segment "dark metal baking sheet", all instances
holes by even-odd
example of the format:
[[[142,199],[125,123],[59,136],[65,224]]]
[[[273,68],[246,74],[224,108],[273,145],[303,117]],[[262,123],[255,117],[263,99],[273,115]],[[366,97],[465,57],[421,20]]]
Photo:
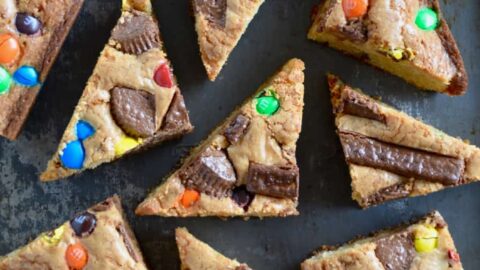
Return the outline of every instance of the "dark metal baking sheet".
[[[228,256],[247,262],[255,269],[298,269],[300,262],[319,246],[339,244],[356,236],[415,218],[433,209],[439,209],[447,220],[466,269],[480,269],[480,216],[480,183],[443,191],[426,197],[398,201],[361,211],[350,198],[349,176],[334,128],[325,77],[327,71],[334,72],[353,85],[361,87],[370,94],[381,96],[383,100],[455,136],[460,136],[480,146],[480,139],[477,133],[480,129],[480,74],[479,57],[480,41],[480,2],[476,0],[442,1],[444,12],[463,55],[470,78],[469,92],[464,96],[453,98],[437,94],[421,92],[401,80],[306,39],[311,7],[320,0],[266,0],[215,83],[208,82],[200,59],[192,19],[189,14],[187,0],[162,0],[154,3],[167,50],[172,61],[196,129],[193,133],[181,139],[65,180],[41,185],[37,177],[54,151],[99,55],[120,13],[120,0],[86,0],[83,10],[47,80],[21,136],[15,143],[0,138],[0,254],[6,253],[22,245],[39,233],[63,222],[75,213],[115,193],[120,194],[147,261],[153,269],[180,269],[173,233],[175,226],[186,226],[197,236]],[[299,140],[297,154],[301,172],[300,216],[282,219],[248,220],[233,219],[226,221],[214,218],[198,218],[182,219],[151,217],[138,218],[133,215],[133,209],[162,178],[172,169],[189,147],[198,143],[226,116],[290,57],[299,57],[306,62],[304,129]]]

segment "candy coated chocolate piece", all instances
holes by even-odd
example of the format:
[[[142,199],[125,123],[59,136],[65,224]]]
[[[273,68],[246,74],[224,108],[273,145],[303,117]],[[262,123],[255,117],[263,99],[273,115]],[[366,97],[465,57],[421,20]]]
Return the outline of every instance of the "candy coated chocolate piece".
[[[294,198],[298,197],[299,179],[299,170],[297,166],[293,165],[286,166],[264,165],[252,162],[251,162],[249,166],[247,180],[247,190],[253,193],[280,198]]]
[[[44,233],[41,235],[41,239],[49,246],[55,246],[59,243],[63,236],[65,229],[64,225],[63,225],[52,231]]]
[[[160,65],[155,72],[154,77],[154,81],[161,87],[169,88],[173,87],[173,82],[171,73],[170,69],[168,65],[164,63],[165,64]]]
[[[153,48],[160,46],[160,38],[159,29],[155,21],[146,13],[138,11],[132,11],[123,16],[119,24],[116,25],[112,31],[112,39],[120,45],[115,47],[125,53],[139,55]]]
[[[120,141],[115,144],[115,154],[117,157],[122,156],[122,155],[138,146],[140,144],[139,141],[136,140],[130,137],[123,137]]]
[[[0,67],[0,95],[3,94],[7,93],[9,90],[11,85],[12,79],[10,75],[7,70],[2,67]]]
[[[66,147],[62,150],[62,154],[60,155],[60,159],[64,167],[70,169],[79,169],[83,168],[83,164],[85,157],[85,152],[82,144],[79,140],[75,140],[68,143],[67,143]]]
[[[81,237],[85,237],[90,235],[95,229],[97,221],[96,216],[88,212],[85,212],[78,215],[71,220],[70,219],[70,224],[76,236]]]
[[[210,147],[205,149],[203,153],[193,160],[192,160],[188,166],[179,173],[182,183],[185,187],[199,191],[209,195],[218,196],[216,197],[228,196],[235,184],[236,180],[235,172],[233,166],[224,151],[214,149]]]
[[[425,7],[426,8],[421,8],[418,12],[415,21],[416,25],[421,29],[427,31],[431,31],[436,29],[439,23],[438,15],[437,14],[433,9]]]
[[[263,115],[270,116],[277,112],[280,106],[279,100],[276,97],[272,96],[262,96],[255,99],[257,100],[256,109],[259,114]]]
[[[148,137],[153,135],[155,131],[155,114],[156,110],[155,105],[155,99],[153,95],[146,91],[120,87],[116,87],[111,90],[111,98],[110,107],[112,115],[115,121],[122,129],[125,133],[133,137]]]
[[[79,243],[73,243],[75,244],[70,244],[67,248],[65,253],[65,257],[67,264],[69,267],[69,269],[76,270],[82,270],[86,265],[88,261],[88,251]]]
[[[227,127],[224,132],[224,135],[228,140],[231,144],[233,144],[239,141],[243,136],[250,123],[250,119],[246,116],[242,114],[240,114],[235,117]]]
[[[79,120],[76,126],[77,138],[80,140],[84,140],[91,136],[95,133],[95,130],[92,125],[87,122],[83,120]]]
[[[409,270],[412,262],[416,254],[413,242],[413,238],[411,234],[407,232],[402,232],[386,236],[376,241],[376,245],[375,253],[377,257],[383,265],[385,269],[405,270]]]
[[[226,20],[227,0],[194,0],[193,2],[195,11],[200,13],[212,24],[221,28],[224,28],[226,24]]]
[[[418,252],[430,252],[436,249],[438,244],[438,231],[433,227],[429,225],[421,225],[423,226],[419,226],[415,232],[415,238],[414,242],[415,248]]]
[[[29,66],[23,66],[18,69],[17,69],[13,75],[13,78],[15,82],[21,85],[28,87],[32,87],[38,84],[39,83],[38,78],[38,72],[33,67]]]
[[[5,34],[1,34],[0,37],[0,64],[4,64],[6,65],[10,64],[16,60],[20,53],[20,46],[18,40],[12,35],[7,33]]]
[[[233,189],[232,195],[232,199],[241,207],[246,211],[248,211],[248,208],[253,200],[255,196],[255,194],[249,192],[246,187],[247,186],[243,185]]]
[[[15,24],[18,31],[23,34],[29,35],[33,35],[39,32],[42,26],[42,24],[37,18],[26,13],[18,13],[16,17]]]
[[[361,17],[366,14],[368,6],[368,0],[343,0],[342,3],[342,7],[345,15],[347,19],[355,19]]]

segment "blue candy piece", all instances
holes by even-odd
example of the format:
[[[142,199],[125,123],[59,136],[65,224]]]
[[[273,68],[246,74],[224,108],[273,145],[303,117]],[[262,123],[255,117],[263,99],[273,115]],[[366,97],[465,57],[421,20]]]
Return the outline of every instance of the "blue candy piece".
[[[83,120],[79,120],[77,123],[76,128],[77,138],[80,140],[84,140],[91,136],[95,133],[95,130],[93,126],[87,122]]]
[[[38,73],[33,67],[29,66],[23,66],[18,69],[17,69],[13,75],[13,78],[16,83],[24,86],[31,87],[35,86],[39,84],[38,77]]]
[[[62,163],[65,168],[74,169],[80,169],[83,167],[83,163],[85,158],[85,151],[84,151],[82,143],[78,140],[74,141],[69,142],[63,150],[63,154],[59,156]]]

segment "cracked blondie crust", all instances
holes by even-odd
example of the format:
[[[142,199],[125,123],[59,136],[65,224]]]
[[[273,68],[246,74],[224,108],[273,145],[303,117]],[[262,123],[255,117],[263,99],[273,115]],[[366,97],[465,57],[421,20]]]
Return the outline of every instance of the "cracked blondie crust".
[[[403,0],[399,1],[379,0],[326,0],[314,13],[313,24],[308,33],[310,39],[323,43],[359,58],[377,67],[400,77],[422,89],[436,91],[451,95],[462,95],[467,89],[467,76],[462,58],[453,37],[445,20],[442,16],[440,6],[437,0]],[[362,9],[358,3],[365,3]],[[356,6],[349,2],[356,2]]]
[[[283,66],[281,70],[259,88],[253,98],[249,99],[228,117],[225,122],[215,129],[204,142],[197,146],[185,160],[179,169],[174,172],[137,207],[136,212],[139,215],[181,216],[218,216],[222,217],[241,216],[256,216],[260,217],[297,215],[299,175],[295,154],[297,140],[301,131],[302,121],[304,86],[304,63],[297,59],[292,59]]]
[[[459,254],[457,252],[452,238],[449,232],[447,224],[441,215],[435,211],[417,222],[413,224],[379,232],[370,237],[356,240],[339,247],[323,247],[312,257],[301,263],[301,270],[394,270],[418,270],[423,269],[448,270],[459,270],[463,269]]]
[[[42,234],[25,246],[5,256],[0,258],[0,270],[17,270],[80,269],[96,269],[100,270],[127,269],[136,270],[147,269],[135,237],[123,213],[119,197],[115,195],[83,212],[54,230]]]
[[[59,51],[83,4],[83,0],[24,0],[20,1],[8,0],[1,0],[0,5],[0,128],[0,135],[12,140],[16,139],[20,132],[34,103],[42,84],[46,79],[49,71]]]
[[[153,146],[163,141],[179,137],[193,130],[182,95],[171,70],[171,66],[164,51],[157,22],[151,13],[151,3],[147,0],[125,1],[122,14],[112,32],[110,40],[103,50],[64,134],[56,153],[41,176],[41,180],[48,181],[66,177],[86,169],[94,168],[100,164],[110,162],[130,153]],[[144,8],[139,10],[134,8]]]
[[[177,245],[179,252],[181,263],[181,270],[253,270],[245,264],[241,264],[235,260],[230,259],[221,254],[205,243],[197,239],[184,228],[177,228],[175,232]]]
[[[210,80],[214,81],[227,61],[229,55],[235,47],[264,0],[191,0],[195,18],[195,27],[198,37],[198,41],[202,60]]]
[[[335,121],[340,139],[350,171],[352,182],[352,197],[362,207],[367,207],[395,199],[428,194],[448,187],[452,187],[480,180],[480,149],[461,140],[450,136],[422,122],[376,100],[345,84],[333,75],[329,75],[328,80],[335,117]]]

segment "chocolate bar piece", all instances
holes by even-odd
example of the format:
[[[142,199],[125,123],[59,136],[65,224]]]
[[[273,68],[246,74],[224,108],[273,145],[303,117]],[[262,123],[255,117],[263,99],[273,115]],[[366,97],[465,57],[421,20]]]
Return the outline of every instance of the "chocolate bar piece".
[[[350,89],[345,89],[342,93],[341,102],[337,108],[335,113],[343,113],[361,117],[374,120],[385,123],[385,116],[379,112],[378,105],[370,98],[357,92]]]
[[[236,178],[234,169],[226,154],[222,150],[218,150],[208,147],[200,156],[195,159],[182,171],[179,174],[183,184],[188,188],[194,189],[207,194],[219,197],[230,195],[231,191],[235,184]]]
[[[12,140],[17,138],[35,101],[36,97],[52,66],[83,4],[83,0],[51,0],[47,1],[33,0],[18,1],[8,0],[2,0],[0,4],[0,28],[2,32],[0,36],[1,43],[9,44],[8,50],[0,53],[2,56],[0,60],[1,83],[0,90],[0,135]]]
[[[193,0],[194,8],[196,12],[200,12],[209,22],[216,26],[220,28],[224,28],[226,23],[227,0]]]
[[[242,114],[238,114],[227,127],[224,132],[224,135],[228,140],[231,144],[233,144],[239,141],[240,139],[244,134],[249,125],[250,121],[250,119],[246,116]]]
[[[409,270],[416,253],[413,241],[414,237],[411,233],[407,231],[401,232],[386,236],[377,240],[376,245],[375,253],[377,257],[384,267],[386,269],[405,270]]]
[[[299,170],[297,166],[271,166],[259,164],[251,162],[249,166],[247,181],[247,190],[254,193],[281,198],[294,198],[298,197],[299,179]]]
[[[407,177],[411,177],[435,182],[439,182],[445,185],[456,185],[461,179],[465,168],[465,164],[463,160],[456,158],[444,156],[419,150],[382,142],[366,137],[359,135],[340,132],[340,137],[347,161],[359,165],[382,169],[388,171]]]

